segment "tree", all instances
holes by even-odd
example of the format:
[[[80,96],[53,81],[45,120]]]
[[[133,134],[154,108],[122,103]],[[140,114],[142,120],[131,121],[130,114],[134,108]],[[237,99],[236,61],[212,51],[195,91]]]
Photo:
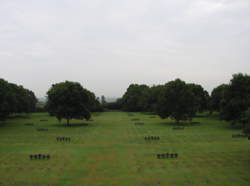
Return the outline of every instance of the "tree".
[[[133,112],[141,111],[145,111],[145,105],[146,107],[144,100],[146,92],[149,91],[149,87],[145,85],[131,84],[128,88],[124,95],[123,94],[122,101],[121,100],[123,110]]]
[[[79,83],[75,82],[66,81],[64,82],[59,83],[52,85],[52,86],[47,93],[48,97],[47,108],[50,114],[56,116],[58,120],[60,120],[64,118],[67,120],[67,124],[69,127],[69,121],[74,118],[77,119],[85,119],[89,120],[91,116],[90,112],[89,111],[88,106],[90,99],[88,95],[88,93]]]
[[[114,110],[121,110],[122,108],[122,100],[123,99],[119,98],[114,102],[106,103],[105,105],[105,109]]]
[[[193,84],[187,84],[193,93],[195,97],[197,110],[200,112],[202,112],[208,109],[208,105],[209,95],[207,91],[205,91],[201,85],[195,84],[191,83]]]
[[[3,79],[0,79],[0,120],[2,120],[6,119],[9,114],[10,114],[12,109],[10,108],[12,107],[11,104],[12,100],[13,102],[13,98],[10,93],[10,88],[8,82]]]
[[[147,100],[147,110],[145,110],[151,112],[156,113],[157,111],[157,106],[160,94],[164,87],[163,85],[155,85],[151,87],[150,88]]]
[[[104,105],[106,104],[106,99],[104,95],[102,95],[101,98],[101,104]]]
[[[89,110],[89,111],[94,112],[101,112],[103,111],[103,107],[99,101],[99,98],[96,97],[94,93],[86,89],[85,90],[87,93],[89,98],[89,102],[88,102],[87,106]]]
[[[11,83],[8,82],[2,79],[0,79],[0,119],[4,120],[5,119],[11,114],[18,113],[29,113],[35,111],[35,107],[37,102],[37,100],[34,93],[31,91],[15,84]]]
[[[37,102],[37,98],[36,98],[34,93],[31,91],[21,86],[19,86],[15,84],[10,83],[9,85],[11,89],[12,95],[14,97],[13,104],[12,102],[13,107],[12,109],[13,113],[30,113],[35,111],[36,104]]]
[[[232,78],[228,87],[224,93],[224,96],[221,101],[221,117],[226,120],[235,122],[239,121],[242,116],[242,115],[250,106],[250,76],[239,73],[240,74],[234,74]]]
[[[225,97],[229,87],[229,85],[225,84],[221,84],[223,85],[220,85],[213,89],[211,94],[210,103],[210,110],[211,112],[214,111],[220,112],[221,110],[222,105],[225,99]]]
[[[157,109],[157,113],[161,118],[165,118],[170,117],[177,121],[177,123],[182,120],[191,120],[194,116],[197,110],[196,102],[195,97],[191,89],[185,82],[180,80],[181,79],[176,79],[175,81],[171,81],[166,84],[165,85],[161,92],[158,100]]]

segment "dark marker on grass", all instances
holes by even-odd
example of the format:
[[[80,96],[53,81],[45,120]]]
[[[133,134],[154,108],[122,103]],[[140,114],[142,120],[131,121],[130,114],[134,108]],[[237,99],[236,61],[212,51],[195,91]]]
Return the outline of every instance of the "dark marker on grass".
[[[29,155],[30,159],[33,160],[33,155]]]

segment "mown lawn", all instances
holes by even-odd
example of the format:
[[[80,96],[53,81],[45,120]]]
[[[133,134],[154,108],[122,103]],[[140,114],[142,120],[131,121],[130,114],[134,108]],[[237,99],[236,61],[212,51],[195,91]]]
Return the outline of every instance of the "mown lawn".
[[[250,141],[246,138],[232,138],[232,134],[238,134],[242,131],[230,128],[228,123],[219,120],[214,117],[209,118],[200,116],[193,120],[197,123],[188,126],[183,130],[173,130],[174,124],[169,120],[162,120],[149,114],[136,113],[130,114],[123,112],[107,112],[93,115],[93,121],[85,121],[73,120],[70,128],[44,113],[40,114],[33,114],[28,118],[15,118],[1,123],[0,128],[0,185],[75,185],[84,186],[88,185],[101,186],[121,185],[126,186],[149,185],[180,186],[184,185],[239,186],[250,186]],[[178,153],[179,157],[175,159],[157,159],[156,153]],[[47,160],[29,160],[29,154],[50,154],[51,158]],[[71,137],[71,142],[57,142],[55,137]],[[148,141],[144,140],[144,136],[159,136],[161,140]],[[45,128],[49,131],[37,131],[38,128]],[[135,125],[136,122],[143,122],[145,125]],[[25,123],[33,123],[35,126],[26,126]],[[136,118],[140,120],[131,121]],[[39,121],[43,119],[49,121]]]

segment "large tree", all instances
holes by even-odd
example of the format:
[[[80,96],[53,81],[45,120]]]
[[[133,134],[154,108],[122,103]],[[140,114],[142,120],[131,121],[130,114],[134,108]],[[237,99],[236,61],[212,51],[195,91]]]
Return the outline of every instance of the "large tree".
[[[35,107],[37,102],[37,100],[34,93],[30,90],[26,89],[22,86],[11,83],[8,82],[2,79],[0,79],[0,119],[6,119],[10,114],[21,113],[29,113],[35,111]]]
[[[190,87],[183,81],[179,79],[174,80],[176,81],[171,81],[166,84],[165,85],[161,92],[158,100],[157,109],[157,113],[161,118],[165,118],[169,117],[172,118],[177,121],[177,123],[182,120],[191,120],[194,116],[197,110],[197,108],[195,96]]]
[[[230,82],[228,87],[224,93],[224,96],[221,102],[221,117],[226,120],[231,121],[239,121],[242,116],[242,115],[250,106],[250,77],[249,75],[238,73],[240,74],[234,74],[233,77]]]
[[[123,94],[122,100],[122,104],[123,110],[128,111],[135,112],[140,111],[144,111],[145,105],[146,107],[144,100],[143,100],[147,91],[149,90],[149,87],[146,85],[131,84],[128,88],[124,95]]]
[[[91,115],[89,110],[88,107],[90,100],[88,91],[82,87],[79,83],[75,82],[66,81],[64,82],[59,83],[52,85],[52,86],[47,93],[48,97],[47,108],[50,114],[56,116],[58,120],[65,119],[67,120],[67,125],[69,125],[69,121],[74,118],[77,119],[90,119]]]
[[[193,93],[195,97],[197,110],[200,112],[202,112],[208,109],[208,107],[209,95],[207,91],[203,89],[204,88],[200,85],[191,83],[192,84],[188,84],[188,85]]]
[[[98,98],[96,97],[94,93],[86,89],[85,90],[88,95],[89,99],[87,106],[89,110],[89,111],[94,112],[102,112],[103,110],[103,105],[100,104],[102,103],[100,103]]]
[[[225,84],[221,84],[223,85],[220,85],[213,89],[211,94],[210,101],[210,110],[211,112],[214,111],[220,112],[221,110],[222,105],[223,107],[223,103],[225,99],[226,95],[228,91],[229,85]]]
[[[2,79],[0,79],[0,120],[2,120],[6,119],[6,117],[12,112],[12,108],[14,106],[10,104],[13,102],[13,96],[11,94],[10,88],[8,82]]]

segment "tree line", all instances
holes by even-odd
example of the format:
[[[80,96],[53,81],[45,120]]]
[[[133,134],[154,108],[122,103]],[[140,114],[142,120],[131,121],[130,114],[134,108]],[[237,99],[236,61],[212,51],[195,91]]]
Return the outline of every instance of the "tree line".
[[[238,74],[234,74],[229,83],[220,85],[212,90],[211,95],[199,84],[187,83],[181,79],[177,79],[169,82],[163,85],[157,85],[150,87],[146,85],[131,84],[127,89],[123,96],[114,103],[107,104],[107,107],[111,109],[119,109],[130,112],[152,112],[157,114],[162,118],[170,117],[178,122],[184,120],[190,120],[194,117],[196,113],[201,112],[208,111],[209,113],[218,112],[221,119],[229,121],[233,124],[241,124],[241,126],[245,131],[249,131],[250,125],[250,75],[239,73]]]
[[[23,86],[12,83],[10,83],[4,79],[0,79],[0,120],[4,120],[5,119],[12,114],[21,113],[29,113],[34,112],[36,107],[37,99],[35,95],[32,91],[25,88]]]
[[[60,120],[64,118],[68,120],[68,121],[73,118],[86,119],[90,119],[90,112],[98,112],[103,111],[103,107],[99,100],[94,93],[82,87],[79,83],[66,81],[52,85],[52,86],[47,93],[47,103],[45,104],[45,108],[41,109],[39,105],[37,108],[38,101],[35,95],[32,91],[27,89],[22,86],[11,83],[3,79],[0,79],[0,120],[4,120],[8,118],[11,114],[28,113],[35,112],[40,110],[44,111],[48,111],[51,115],[55,116]]]
[[[150,87],[146,85],[131,84],[126,91],[122,97],[122,98],[117,101],[117,107],[125,111],[134,112],[152,112],[158,114],[161,118],[165,118],[169,117],[174,119],[178,122],[184,120],[191,120],[197,112],[202,112],[208,109],[209,95],[207,91],[203,89],[201,85],[190,83],[189,84],[179,79],[177,79],[167,83],[163,85],[157,85]]]
[[[234,75],[228,84],[223,84],[213,89],[211,96],[200,84],[188,83],[180,79],[168,82],[163,85],[157,85],[150,87],[146,85],[131,84],[127,89],[123,96],[114,103],[106,103],[104,97],[102,97],[102,105],[94,93],[84,88],[77,82],[66,81],[52,85],[47,94],[47,99],[46,109],[51,115],[55,116],[60,120],[64,118],[67,119],[67,124],[72,118],[83,119],[90,119],[92,112],[103,111],[103,105],[109,109],[119,109],[130,112],[152,112],[157,114],[162,118],[172,118],[178,122],[187,120],[191,121],[194,116],[199,112],[209,111],[209,113],[218,112],[222,119],[229,121],[233,124],[240,124],[245,132],[249,133],[250,129],[250,75],[239,73]],[[37,100],[33,92],[18,85],[0,79],[0,118],[5,119],[9,115],[15,113],[28,113],[34,111]]]

